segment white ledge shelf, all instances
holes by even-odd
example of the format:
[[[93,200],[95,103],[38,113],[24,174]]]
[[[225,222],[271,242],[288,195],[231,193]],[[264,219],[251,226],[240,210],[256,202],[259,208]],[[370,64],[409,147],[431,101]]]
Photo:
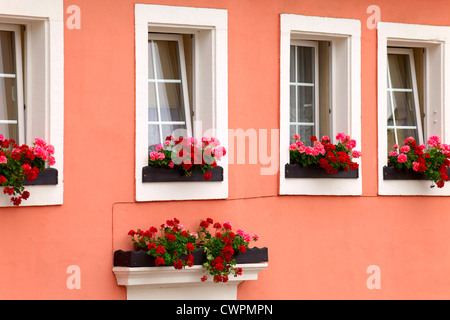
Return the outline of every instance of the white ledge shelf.
[[[116,277],[117,284],[127,288],[127,300],[134,300],[237,300],[237,287],[242,281],[253,280],[257,280],[259,272],[263,271],[268,265],[268,263],[247,263],[245,264],[237,264],[236,267],[242,268],[242,275],[235,277],[231,274],[227,283],[214,283],[211,276],[207,274],[208,279],[203,282],[199,279],[205,274],[205,269],[200,265],[196,265],[179,270],[174,269],[172,266],[162,267],[113,267],[113,271]]]

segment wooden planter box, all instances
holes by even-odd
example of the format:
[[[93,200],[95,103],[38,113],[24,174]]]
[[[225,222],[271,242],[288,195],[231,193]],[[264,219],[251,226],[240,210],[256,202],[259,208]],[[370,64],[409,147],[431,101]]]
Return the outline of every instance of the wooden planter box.
[[[383,179],[386,180],[428,180],[428,179],[425,175],[415,171],[411,170],[399,170],[392,166],[384,166],[383,169]],[[447,168],[447,175],[449,175],[450,177],[450,168]]]
[[[155,267],[155,258],[148,255],[146,250],[126,251],[118,250],[114,252],[114,267]],[[268,248],[248,248],[245,253],[240,253],[233,255],[233,259],[236,259],[237,264],[268,262]],[[194,265],[202,265],[206,260],[206,258],[202,248],[193,252],[194,258]],[[185,259],[182,255],[181,259]]]
[[[186,176],[182,171],[176,169],[170,168],[166,168],[147,166],[143,167],[142,174],[142,182],[184,182],[189,181],[196,182],[223,181],[223,168],[219,166],[211,170],[212,176],[211,180],[205,180],[203,172],[195,170],[190,176]]]
[[[43,171],[42,170],[34,180],[30,181],[26,178],[23,183],[24,186],[37,185],[57,185],[58,183],[58,170],[54,168],[48,168]]]
[[[297,164],[285,164],[285,177],[288,178],[352,178],[354,179],[359,177],[359,170],[350,170],[348,171],[340,170],[335,174],[330,174],[326,173],[324,169],[317,165],[305,167]]]

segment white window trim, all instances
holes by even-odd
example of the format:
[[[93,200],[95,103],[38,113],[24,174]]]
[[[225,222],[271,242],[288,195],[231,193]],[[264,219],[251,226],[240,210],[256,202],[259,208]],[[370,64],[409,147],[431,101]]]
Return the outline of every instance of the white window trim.
[[[450,123],[450,112],[445,112],[450,106],[450,95],[446,94],[445,85],[450,83],[450,27],[383,22],[379,22],[377,26],[378,38],[378,157],[378,195],[412,195],[441,196],[450,195],[450,188],[447,183],[443,188],[430,188],[431,180],[383,180],[383,167],[387,165],[387,124],[386,120],[387,108],[387,51],[389,46],[426,48],[425,63],[424,68],[425,72],[424,101],[427,118],[424,128],[425,142],[432,135],[438,135],[444,143],[448,143],[450,138],[450,131],[447,127]]]
[[[21,24],[27,26],[27,33],[32,35],[26,39],[26,53],[25,64],[30,64],[36,53],[32,52],[34,45],[32,37],[34,33],[33,22],[37,21],[45,23],[45,38],[43,52],[45,63],[45,79],[43,92],[32,94],[45,94],[46,135],[45,140],[54,146],[56,163],[52,167],[58,170],[58,185],[25,186],[30,193],[30,198],[22,202],[21,206],[61,205],[63,201],[63,170],[64,164],[63,160],[64,122],[64,5],[63,0],[24,0],[18,1],[0,0],[0,23]],[[0,207],[11,207],[10,197],[0,192]],[[31,84],[31,75],[27,73],[28,77],[27,84]]]
[[[213,98],[211,102],[213,106],[212,114],[215,125],[214,136],[219,139],[222,145],[227,149],[228,141],[228,96],[227,11],[222,9],[215,9],[143,4],[135,4],[136,88],[136,128],[135,171],[136,201],[158,201],[208,199],[223,199],[228,197],[228,162],[226,156],[217,164],[223,167],[223,181],[217,182],[174,182],[142,183],[142,168],[148,165],[148,127],[147,123],[148,103],[148,88],[147,84],[148,74],[148,36],[149,28],[163,30],[163,32],[176,32],[195,33],[199,30],[212,30],[211,44],[213,49],[211,58],[213,62],[211,67],[213,75],[212,92]],[[195,87],[195,92],[202,88]]]
[[[338,56],[337,52],[332,53],[332,108],[340,110],[345,107],[345,119],[337,119],[336,111],[331,125],[334,135],[342,131],[343,127],[349,128],[346,133],[357,141],[357,150],[361,150],[361,77],[360,73],[361,67],[361,24],[359,20],[353,19],[315,17],[291,14],[281,14],[280,65],[280,194],[285,195],[362,195],[362,167],[359,165],[359,177],[355,179],[319,179],[309,178],[305,179],[285,178],[285,164],[289,163],[289,81],[290,47],[291,39],[316,40],[323,40],[336,42],[337,51],[348,50],[346,56]],[[339,81],[338,74],[343,72],[347,73],[347,81]],[[340,83],[345,86],[345,90],[341,90],[337,87]],[[360,158],[357,163],[361,164]],[[334,140],[334,136],[329,137]]]

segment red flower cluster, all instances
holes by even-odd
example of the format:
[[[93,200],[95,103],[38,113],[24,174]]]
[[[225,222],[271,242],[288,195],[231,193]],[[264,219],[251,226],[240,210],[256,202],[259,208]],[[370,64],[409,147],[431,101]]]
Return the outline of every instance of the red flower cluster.
[[[230,272],[236,276],[242,274],[242,269],[235,267],[236,262],[234,258],[235,254],[244,253],[248,247],[249,239],[244,238],[245,233],[241,230],[236,233],[232,231],[232,226],[230,222],[218,223],[213,223],[213,219],[209,218],[201,221],[199,227],[199,233],[200,245],[205,248],[205,250],[207,261],[204,265],[208,271],[213,277],[213,282],[227,282]],[[214,236],[206,229],[212,224],[215,230]],[[207,277],[203,276],[201,280],[206,281]],[[256,241],[257,235],[252,238]]]
[[[30,195],[29,191],[24,191],[23,181],[27,178],[30,182],[38,177],[39,172],[44,170],[47,161],[52,166],[55,162],[54,155],[54,147],[41,139],[36,138],[32,148],[26,145],[18,146],[13,139],[4,139],[4,136],[0,134],[0,183],[4,188],[4,194],[11,195],[11,202],[16,206],[20,205],[22,201],[28,199]]]
[[[200,144],[195,138],[189,137],[181,137],[176,139],[172,136],[167,136],[163,145],[161,144],[155,147],[156,151],[151,152],[149,155],[149,165],[156,167],[168,167],[182,170],[188,176],[192,174],[193,170],[199,169],[203,172],[205,180],[209,180],[212,178],[212,174],[209,170],[217,167],[217,161],[220,161],[222,157],[226,155],[226,149],[222,146],[220,144],[219,140],[215,138],[209,138],[203,137]]]
[[[154,226],[145,231],[139,229],[136,231],[130,230],[128,234],[132,237],[132,240],[136,247],[146,250],[148,254],[154,257],[156,266],[165,265],[173,265],[175,269],[180,269],[187,265],[188,266],[194,266],[194,257],[192,253],[196,248],[195,242],[197,238],[195,234],[185,230],[178,219],[175,218],[171,220],[166,220],[166,223],[160,226],[161,236],[156,236],[157,230]],[[185,256],[183,261],[182,255]]]
[[[450,146],[446,144],[441,144],[438,136],[431,136],[427,142],[428,148],[424,145],[418,145],[413,137],[409,137],[404,141],[404,145],[401,147],[397,145],[392,146],[394,150],[389,153],[388,160],[388,166],[394,166],[399,170],[412,170],[425,175],[432,181],[435,182],[438,188],[442,188],[447,180],[449,182],[449,178],[447,174],[447,168],[450,167]]]

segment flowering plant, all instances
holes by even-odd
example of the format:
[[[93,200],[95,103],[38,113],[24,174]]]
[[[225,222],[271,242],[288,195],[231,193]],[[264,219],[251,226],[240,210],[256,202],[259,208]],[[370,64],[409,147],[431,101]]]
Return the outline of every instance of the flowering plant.
[[[343,133],[340,133],[336,136],[337,144],[332,144],[330,138],[326,136],[322,137],[321,141],[317,141],[317,137],[313,136],[310,139],[314,146],[305,146],[305,142],[300,140],[300,135],[294,135],[295,143],[291,144],[289,148],[290,152],[290,160],[291,164],[297,163],[304,167],[314,165],[318,165],[324,169],[328,174],[336,174],[340,170],[348,171],[358,169],[359,164],[353,161],[353,159],[361,157],[361,153],[357,150],[353,150],[356,146],[356,141],[349,136]]]
[[[218,223],[219,222],[214,223],[210,217],[205,220],[201,220],[198,233],[199,237],[199,246],[205,249],[206,261],[203,265],[204,267],[213,277],[213,282],[227,282],[229,274],[233,274],[235,277],[242,274],[242,269],[238,267],[235,267],[237,261],[233,258],[233,254],[237,254],[246,252],[250,241],[257,241],[259,236],[255,235],[251,236],[244,231],[238,230],[234,233],[230,222]],[[211,224],[215,230],[214,236],[209,232],[208,228]],[[205,274],[200,280],[205,281],[208,279]]]
[[[440,188],[444,187],[445,181],[449,181],[449,177],[447,175],[447,169],[450,165],[450,146],[446,144],[441,144],[438,136],[431,136],[427,142],[428,148],[424,145],[417,145],[417,143],[413,137],[406,138],[402,147],[396,144],[391,147],[395,150],[389,152],[388,159],[388,166],[392,166],[399,170],[412,170],[425,175],[432,183],[431,187],[434,187],[434,182]]]
[[[156,150],[149,153],[149,166],[175,168],[183,171],[185,175],[190,176],[194,170],[198,169],[203,172],[205,181],[211,179],[212,174],[209,170],[216,167],[218,162],[226,153],[226,151],[224,147],[220,145],[220,141],[216,138],[212,137],[212,138],[203,137],[200,144],[196,138],[188,137],[181,137],[176,139],[172,136],[168,136],[165,140],[164,145],[160,144],[156,146]]]
[[[147,250],[147,254],[155,258],[155,265],[158,266],[162,265],[169,266],[173,265],[175,269],[181,269],[186,266],[193,266],[194,262],[194,257],[192,253],[196,248],[196,243],[197,235],[186,230],[177,218],[168,221],[160,226],[160,236],[156,236],[158,229],[152,226],[148,230],[144,231],[139,229],[136,231],[130,230],[128,234],[132,237],[132,241],[137,248]]]
[[[30,194],[23,186],[24,179],[28,179],[30,181],[34,180],[41,171],[45,170],[45,164],[55,165],[54,151],[54,147],[48,144],[42,139],[36,138],[32,147],[25,145],[18,146],[13,139],[6,139],[0,133],[0,183],[4,188],[3,193],[11,196],[11,202],[16,206],[20,205],[22,201],[28,199]]]

